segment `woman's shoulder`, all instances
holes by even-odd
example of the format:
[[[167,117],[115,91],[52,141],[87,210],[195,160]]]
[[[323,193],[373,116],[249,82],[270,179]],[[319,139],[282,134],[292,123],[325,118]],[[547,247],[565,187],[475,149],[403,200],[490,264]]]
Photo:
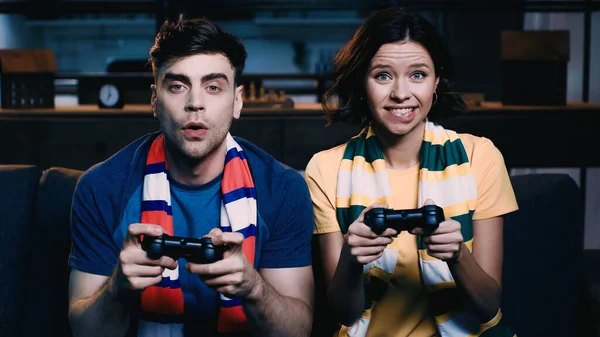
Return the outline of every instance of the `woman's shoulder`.
[[[314,154],[307,165],[305,173],[308,176],[313,176],[318,175],[326,180],[336,176],[347,144],[345,143],[334,147],[320,151]]]
[[[494,157],[501,156],[499,149],[495,145],[492,140],[482,136],[479,136],[467,133],[457,133],[457,134],[463,145],[470,161],[474,156],[479,157],[485,157],[489,156]]]
[[[458,135],[462,142],[468,157],[470,164],[476,176],[481,178],[486,176],[493,172],[500,174],[507,171],[507,169],[504,157],[499,148],[488,138],[465,133]],[[481,181],[479,184],[485,183]]]
[[[347,143],[345,143],[325,150],[320,151],[313,155],[313,157],[311,160],[331,162],[332,161],[341,161],[342,158],[347,145]]]

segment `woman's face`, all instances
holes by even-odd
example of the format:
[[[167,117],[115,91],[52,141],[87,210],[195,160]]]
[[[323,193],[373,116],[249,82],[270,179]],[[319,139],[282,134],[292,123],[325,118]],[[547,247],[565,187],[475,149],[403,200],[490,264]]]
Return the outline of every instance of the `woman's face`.
[[[439,80],[435,73],[433,61],[426,49],[419,44],[411,41],[401,41],[382,45],[372,59],[366,73],[365,84],[368,106],[375,122],[392,135],[403,136],[408,134],[424,121],[432,105],[433,95]]]

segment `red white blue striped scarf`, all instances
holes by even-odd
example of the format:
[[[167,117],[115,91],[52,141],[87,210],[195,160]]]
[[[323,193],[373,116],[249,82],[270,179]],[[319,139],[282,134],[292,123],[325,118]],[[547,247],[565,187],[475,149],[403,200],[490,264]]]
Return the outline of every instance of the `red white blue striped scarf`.
[[[224,232],[238,231],[244,235],[242,250],[250,263],[254,264],[257,215],[256,195],[253,181],[246,156],[243,150],[229,133],[226,138],[226,153],[222,184],[222,197],[220,223],[220,229]],[[174,270],[164,269],[162,281],[158,284],[147,288],[142,292],[141,302],[143,314],[139,332],[145,329],[153,330],[152,335],[160,331],[171,334],[178,330],[183,331],[184,299],[178,278],[179,266]],[[164,134],[153,141],[146,162],[146,171],[144,179],[141,222],[160,225],[166,234],[174,235],[170,190],[164,146]],[[249,325],[239,298],[228,298],[221,294],[217,328],[220,333],[228,333],[249,330]],[[180,328],[157,327],[166,323],[174,324]],[[148,317],[154,317],[156,322],[149,322]]]

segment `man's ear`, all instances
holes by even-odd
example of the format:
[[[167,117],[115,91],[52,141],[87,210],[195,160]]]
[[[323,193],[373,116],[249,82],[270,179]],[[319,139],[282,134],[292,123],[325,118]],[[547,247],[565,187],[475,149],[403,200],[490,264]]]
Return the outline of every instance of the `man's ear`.
[[[157,115],[157,108],[156,103],[157,97],[156,88],[155,84],[152,84],[150,88],[151,88],[151,106],[153,114],[153,115],[156,119]]]
[[[233,118],[238,120],[241,114],[241,110],[243,106],[243,98],[244,86],[240,85],[236,87],[235,92],[234,111]]]

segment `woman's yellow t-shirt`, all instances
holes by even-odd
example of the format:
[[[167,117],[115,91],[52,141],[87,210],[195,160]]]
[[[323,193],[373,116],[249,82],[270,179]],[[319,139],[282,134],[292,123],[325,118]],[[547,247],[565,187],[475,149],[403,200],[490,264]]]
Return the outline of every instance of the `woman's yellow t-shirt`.
[[[418,260],[416,237],[406,232],[401,232],[395,240],[388,247],[399,250],[397,265],[385,294],[378,302],[372,314],[367,336],[386,337],[422,337],[437,336],[437,330],[432,316],[427,315],[428,295],[421,282]],[[458,134],[466,151],[477,185],[478,198],[473,220],[487,219],[515,211],[518,207],[502,155],[489,139],[468,134]],[[315,235],[340,231],[336,216],[335,202],[338,172],[345,148],[345,144],[315,154],[308,164],[305,173],[306,180],[312,197],[315,216]],[[387,169],[392,189],[392,197],[389,207],[396,209],[411,209],[417,207],[418,176],[419,164],[400,171]]]

